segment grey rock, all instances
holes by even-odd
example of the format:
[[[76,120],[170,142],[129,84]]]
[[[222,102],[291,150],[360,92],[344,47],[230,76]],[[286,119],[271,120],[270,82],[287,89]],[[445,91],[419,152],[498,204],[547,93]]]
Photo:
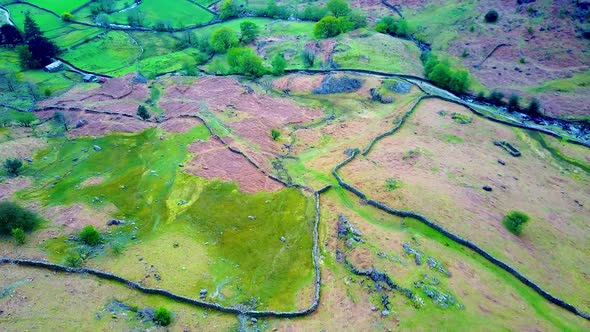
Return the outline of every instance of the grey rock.
[[[124,225],[126,223],[125,220],[111,219],[113,220],[111,220],[107,222],[107,226],[113,226]]]
[[[281,237],[280,240],[282,242],[286,242],[286,238],[285,237]]]
[[[150,307],[145,307],[147,308],[143,308],[137,311],[137,317],[141,320],[145,322],[148,321],[153,321],[153,320],[155,316],[155,311],[154,309]]]
[[[493,189],[489,186],[485,185],[487,186],[483,186],[482,189],[488,192],[491,192]]]
[[[94,145],[93,148],[95,151],[101,151],[102,149],[100,146],[96,145]]]
[[[355,91],[361,88],[362,84],[362,81],[358,79],[344,76],[337,78],[332,75],[326,75],[322,81],[321,85],[312,91],[315,94],[329,94],[351,92]]]

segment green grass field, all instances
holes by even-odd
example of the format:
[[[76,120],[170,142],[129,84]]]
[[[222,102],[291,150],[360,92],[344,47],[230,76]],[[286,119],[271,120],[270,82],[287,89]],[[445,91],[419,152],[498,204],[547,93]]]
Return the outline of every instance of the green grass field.
[[[188,1],[176,1],[172,7],[169,1],[163,0],[145,0],[137,7],[129,11],[114,14],[110,15],[112,21],[121,24],[127,24],[127,18],[129,14],[143,13],[145,20],[142,25],[144,26],[153,27],[159,20],[163,21],[167,21],[175,28],[179,28],[194,25],[200,25],[210,21],[215,17],[210,12]]]

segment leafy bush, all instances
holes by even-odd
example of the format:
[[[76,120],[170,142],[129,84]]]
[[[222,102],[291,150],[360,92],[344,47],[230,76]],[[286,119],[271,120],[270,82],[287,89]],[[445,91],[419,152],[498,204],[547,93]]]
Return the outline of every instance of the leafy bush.
[[[225,0],[220,7],[219,19],[224,20],[234,17],[237,17],[239,13],[238,9],[239,7],[235,0]]]
[[[64,259],[64,263],[66,266],[73,267],[78,267],[82,266],[82,260],[79,254],[70,254]]]
[[[520,98],[519,96],[515,94],[511,94],[509,98],[508,105],[508,111],[512,112],[516,112],[520,111]]]
[[[229,49],[238,45],[238,39],[235,32],[231,29],[226,27],[221,27],[212,34],[210,44],[214,51],[218,53],[226,53]]]
[[[136,113],[143,121],[147,120],[150,118],[150,114],[147,110],[147,108],[143,105],[139,105]]]
[[[277,19],[288,19],[292,13],[287,7],[278,5],[275,0],[269,0],[266,7],[258,11],[257,15]]]
[[[282,53],[280,53],[275,55],[271,64],[272,66],[272,71],[274,75],[283,75],[285,71],[286,65],[287,67],[287,62]]]
[[[315,37],[320,38],[327,38],[334,37],[342,33],[352,30],[354,27],[353,23],[346,17],[342,17],[326,16],[316,23],[314,27],[314,33]]]
[[[381,19],[376,26],[375,29],[378,32],[395,36],[405,38],[412,36],[413,32],[405,19],[399,19],[389,16]]]
[[[326,8],[336,17],[343,17],[347,15],[351,12],[351,10],[348,4],[343,0],[331,0],[326,4]]]
[[[263,75],[266,71],[262,64],[262,59],[250,48],[232,48],[228,51],[227,60],[231,70],[236,73],[242,74],[246,76],[253,77],[259,77]]]
[[[503,106],[504,104],[503,97],[504,99],[504,94],[501,92],[497,91],[493,91],[488,98],[489,102],[494,105],[499,106]]]
[[[256,39],[259,32],[259,30],[258,26],[254,23],[250,21],[245,21],[240,24],[241,35],[240,36],[240,41],[244,44],[248,44],[252,42]]]
[[[489,23],[494,23],[498,20],[499,16],[498,12],[497,11],[492,9],[493,10],[489,10],[485,15],[485,21]]]
[[[12,202],[2,201],[4,202],[0,202],[0,235],[11,235],[13,229],[19,228],[27,232],[32,230],[39,224],[39,219],[36,214]]]
[[[102,241],[100,233],[91,225],[87,225],[89,226],[85,226],[79,234],[79,239],[84,243],[90,246],[94,246],[99,244]]]
[[[280,138],[281,134],[277,129],[271,129],[271,135],[272,139],[276,141]]]
[[[456,93],[465,93],[469,87],[470,79],[468,71],[463,69],[453,69],[448,60],[439,60],[438,57],[432,54],[427,54],[425,57],[425,72],[427,77],[437,85]]]
[[[165,308],[161,307],[156,310],[154,317],[154,322],[162,326],[167,326],[171,323],[172,319],[172,315],[170,311]]]
[[[16,243],[20,245],[25,243],[26,236],[24,230],[21,228],[15,228],[11,230],[12,235],[16,242]]]
[[[6,170],[7,174],[11,176],[18,176],[19,170],[22,166],[23,165],[21,160],[16,158],[9,158],[4,161],[3,165]]]
[[[318,21],[320,20],[328,14],[328,10],[325,8],[314,5],[310,5],[305,7],[304,11],[302,12],[298,15],[300,19],[304,20],[313,21]]]
[[[390,178],[386,180],[386,187],[387,191],[394,191],[394,190],[402,187],[402,183],[400,180],[392,178]]]
[[[522,233],[523,226],[530,220],[530,217],[524,213],[519,211],[511,211],[504,217],[503,223],[508,230],[514,234],[519,235]]]
[[[540,102],[535,98],[533,98],[530,103],[528,107],[525,110],[526,113],[532,116],[542,116],[543,114],[541,113],[540,106]]]
[[[68,12],[65,12],[61,14],[61,19],[64,21],[68,22],[73,20],[74,19],[74,15],[72,13]]]

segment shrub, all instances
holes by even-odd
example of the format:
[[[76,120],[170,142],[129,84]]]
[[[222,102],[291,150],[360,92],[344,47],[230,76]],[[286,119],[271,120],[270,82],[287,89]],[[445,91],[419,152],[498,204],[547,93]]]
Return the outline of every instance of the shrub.
[[[276,2],[276,0],[269,0],[266,7],[258,11],[259,16],[269,17],[275,19],[288,19],[291,15],[291,11],[287,7],[283,6],[279,6]]]
[[[5,235],[11,235],[13,229],[19,228],[27,232],[32,230],[39,224],[39,219],[36,214],[12,202],[3,201],[5,202],[0,202],[0,234]]]
[[[299,18],[303,20],[315,21],[319,21],[320,20],[328,14],[328,10],[326,8],[315,6],[317,5],[310,5],[305,7],[304,11],[299,15]]]
[[[386,180],[386,188],[388,191],[392,191],[394,190],[402,187],[402,183],[400,180],[392,178],[390,178]]]
[[[516,112],[520,111],[520,107],[519,102],[520,102],[520,98],[519,96],[515,94],[511,94],[509,98],[508,105],[508,111],[512,112]]]
[[[315,37],[320,38],[328,38],[333,37],[345,32],[352,30],[354,26],[352,22],[346,17],[342,17],[326,16],[316,23],[314,27],[314,33]]]
[[[19,170],[22,166],[23,165],[21,160],[16,158],[10,158],[5,160],[3,165],[6,170],[7,174],[11,176],[18,176]]]
[[[542,114],[540,108],[540,102],[535,98],[533,98],[528,106],[525,111],[526,113],[532,116],[542,116]]]
[[[440,61],[434,54],[428,54],[425,58],[425,72],[427,77],[437,85],[456,93],[464,93],[468,89],[470,80],[469,73],[463,69],[453,69],[447,59]]]
[[[315,54],[312,50],[305,48],[301,54],[302,60],[305,67],[308,68],[313,66],[315,61]]]
[[[61,19],[64,21],[68,21],[66,22],[72,21],[74,17],[72,13],[68,12],[65,12],[61,14]]]
[[[79,240],[86,244],[92,246],[98,245],[101,241],[101,236],[99,232],[91,225],[87,225],[89,226],[84,227],[80,233],[79,234]]]
[[[277,129],[271,129],[271,135],[272,139],[276,141],[280,138],[281,134]]]
[[[331,0],[326,4],[326,8],[336,17],[342,17],[348,15],[351,11],[351,10],[348,4],[343,0]]]
[[[238,42],[238,39],[235,32],[229,28],[225,27],[221,27],[212,34],[210,44],[214,51],[218,53],[225,53],[231,48],[237,46]]]
[[[240,39],[243,44],[248,44],[252,42],[256,39],[259,32],[259,30],[258,26],[254,23],[250,21],[245,21],[240,24],[240,26],[241,34]]]
[[[11,230],[12,235],[16,242],[16,243],[20,245],[25,243],[26,236],[24,230],[21,228],[15,228]]]
[[[498,12],[496,10],[492,9],[493,10],[489,10],[485,15],[485,21],[489,23],[494,23],[498,20],[499,16]]]
[[[70,254],[64,259],[64,263],[66,266],[73,267],[80,267],[82,264],[82,260],[79,254]]]
[[[530,217],[524,213],[519,211],[511,211],[504,217],[503,223],[507,229],[511,232],[516,235],[521,235],[524,224],[529,221]]]
[[[286,65],[287,67],[287,62],[282,53],[280,53],[275,55],[271,64],[272,64],[272,68],[273,74],[278,75],[283,75],[285,71]]]
[[[494,105],[501,106],[505,105],[504,104],[503,97],[504,99],[504,95],[502,92],[496,91],[492,91],[494,92],[491,92],[488,98],[489,102]]]
[[[235,0],[225,0],[221,6],[220,7],[220,12],[219,17],[221,20],[225,20],[229,18],[236,17],[237,17],[239,13],[238,10],[238,6]]]
[[[150,114],[147,110],[147,108],[143,105],[139,105],[136,113],[141,119],[145,121],[149,119],[151,115]]]
[[[263,75],[266,71],[262,64],[262,59],[250,48],[233,48],[228,51],[227,60],[231,71],[251,77],[259,77]]]
[[[347,16],[348,20],[352,23],[352,29],[354,29],[363,28],[367,26],[367,20],[366,16],[362,12],[358,10],[354,10]]]
[[[381,19],[377,24],[375,28],[376,31],[382,33],[404,38],[410,37],[413,33],[413,32],[405,19],[399,19],[389,16]]]
[[[154,317],[154,322],[162,326],[167,326],[171,323],[172,319],[172,315],[170,311],[165,308],[161,307],[156,310]]]

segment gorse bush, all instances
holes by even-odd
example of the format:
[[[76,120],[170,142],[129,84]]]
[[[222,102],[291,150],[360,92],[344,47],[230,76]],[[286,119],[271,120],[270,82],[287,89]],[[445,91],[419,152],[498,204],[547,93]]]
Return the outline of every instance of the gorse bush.
[[[498,21],[499,15],[497,11],[493,9],[487,12],[484,17],[485,21],[489,23],[494,23]]]
[[[25,243],[26,236],[24,230],[21,228],[15,228],[11,230],[12,236],[14,239],[16,243],[20,245]]]
[[[271,135],[272,139],[276,141],[280,138],[281,134],[277,129],[271,129]]]
[[[21,160],[16,158],[9,158],[4,161],[3,165],[8,175],[13,176],[18,176],[19,172],[19,170],[22,166],[23,165]]]
[[[522,233],[523,226],[529,221],[530,217],[524,213],[519,211],[511,211],[504,217],[503,223],[508,230],[514,234],[519,235]]]
[[[285,71],[286,65],[287,67],[287,62],[282,53],[279,53],[275,55],[271,64],[272,66],[272,70],[273,74],[278,75],[283,75]]]
[[[20,229],[27,232],[33,230],[39,223],[39,219],[36,214],[12,202],[2,201],[4,202],[0,202],[0,235],[12,235],[13,229]]]
[[[301,56],[302,60],[305,67],[308,68],[313,66],[315,61],[315,53],[311,50],[307,48],[306,49],[305,48],[301,54]]]
[[[147,120],[150,118],[150,114],[147,110],[147,108],[143,105],[139,105],[136,113],[143,121]]]
[[[100,244],[102,240],[100,233],[91,225],[87,225],[89,226],[84,227],[80,233],[79,234],[79,240],[88,245],[93,246]]]
[[[354,28],[354,24],[346,17],[326,16],[316,23],[314,27],[314,33],[315,37],[320,38],[327,38],[334,37],[342,33],[350,31]]]
[[[256,39],[259,32],[259,30],[258,26],[254,23],[250,21],[245,21],[240,24],[240,32],[241,30],[240,41],[244,44],[248,44],[252,42]]]
[[[154,317],[154,322],[161,326],[167,326],[171,323],[172,319],[172,315],[170,311],[165,308],[161,307],[156,310]]]
[[[463,93],[467,91],[470,83],[470,79],[468,71],[463,69],[456,69],[452,68],[450,63],[447,59],[439,60],[437,56],[430,53],[424,56],[425,62],[425,75],[436,84],[441,87],[456,93]]]

